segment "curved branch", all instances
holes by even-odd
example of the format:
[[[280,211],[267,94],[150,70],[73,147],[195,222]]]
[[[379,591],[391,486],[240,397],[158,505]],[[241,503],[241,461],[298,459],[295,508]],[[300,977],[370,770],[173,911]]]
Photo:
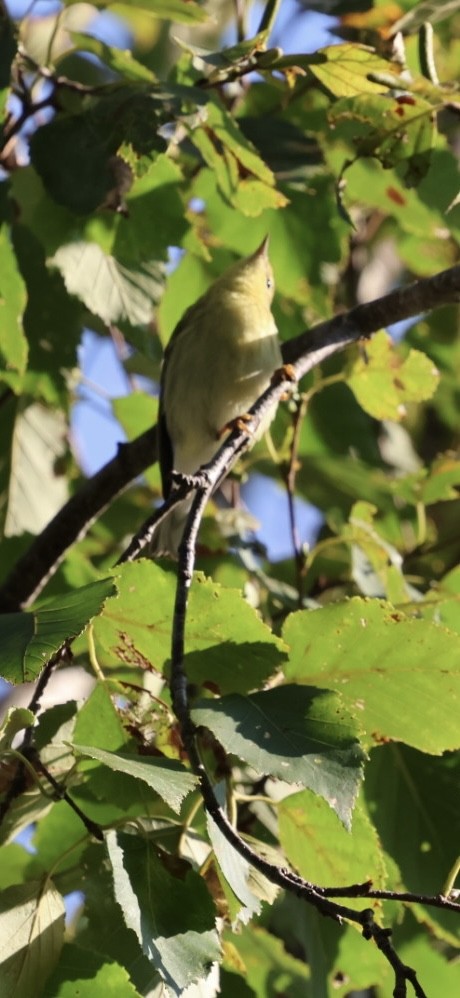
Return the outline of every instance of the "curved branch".
[[[31,545],[27,552],[20,558],[0,589],[0,612],[14,612],[31,604],[56,570],[69,548],[84,535],[94,521],[118,494],[156,460],[156,431],[154,427],[131,442],[120,446],[117,456],[88,481],[64,506]],[[362,337],[366,337],[383,327],[460,300],[460,265],[398,289],[381,298],[359,306],[318,325],[282,345],[283,361],[295,365],[296,377],[300,377],[334,353]]]
[[[92,524],[121,492],[157,459],[157,442],[156,427],[153,427],[131,442],[119,444],[116,456],[82,486],[68,501],[35,539],[25,553],[17,562],[8,577],[0,588],[0,612],[15,612],[28,606],[37,597],[56,570],[70,547],[84,536]]]

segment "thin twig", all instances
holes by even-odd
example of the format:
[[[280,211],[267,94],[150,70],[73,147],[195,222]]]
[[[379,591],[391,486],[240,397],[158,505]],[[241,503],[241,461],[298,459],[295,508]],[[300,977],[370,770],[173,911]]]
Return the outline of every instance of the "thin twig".
[[[298,454],[300,442],[300,436],[307,405],[307,399],[301,396],[297,401],[295,411],[293,415],[293,436],[290,451],[290,458],[284,474],[288,504],[289,519],[295,566],[299,608],[303,607],[305,571],[306,560],[297,525],[295,509],[295,486],[298,467]]]
[[[28,757],[35,769],[45,777],[53,789],[54,793],[56,799],[65,801],[68,805],[80,819],[89,833],[95,837],[98,841],[103,842],[104,838],[101,827],[94,822],[85,814],[71,797],[62,785],[57,781],[49,770],[42,762],[37,752],[33,748],[28,752]]]

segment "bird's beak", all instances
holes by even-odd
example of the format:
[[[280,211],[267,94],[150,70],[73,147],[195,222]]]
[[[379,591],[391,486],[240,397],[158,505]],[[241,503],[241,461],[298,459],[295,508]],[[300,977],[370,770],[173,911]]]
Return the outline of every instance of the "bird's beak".
[[[268,259],[269,235],[267,234],[262,242],[258,248],[253,255],[254,259],[261,258]]]

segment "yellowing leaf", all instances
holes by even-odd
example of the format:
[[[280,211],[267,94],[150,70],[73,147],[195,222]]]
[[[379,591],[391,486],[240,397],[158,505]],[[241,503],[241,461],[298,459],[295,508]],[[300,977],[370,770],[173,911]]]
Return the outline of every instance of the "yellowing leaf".
[[[328,117],[333,127],[348,122],[354,130],[352,141],[358,156],[376,156],[381,162],[387,170],[400,162],[404,165],[404,178],[407,186],[414,186],[422,179],[429,167],[435,132],[435,128],[432,104],[423,98],[409,94],[396,97],[388,93],[364,93],[337,101],[330,110]]]
[[[325,60],[319,63],[313,62],[309,65],[310,71],[321,83],[329,93],[337,97],[349,97],[364,93],[381,93],[387,91],[387,86],[369,79],[370,74],[394,74],[394,66],[377,56],[373,50],[365,46],[350,44],[343,44],[322,49],[317,53]]]
[[[366,348],[365,355],[357,352],[349,370],[347,382],[362,408],[376,419],[388,419],[399,421],[405,416],[405,403],[422,401],[432,397],[438,384],[439,373],[427,356],[416,350],[411,350],[405,358],[397,351],[388,334],[382,331],[375,335]]]
[[[234,120],[223,108],[211,102],[207,107],[206,119],[190,133],[191,140],[214,173],[221,192],[230,203],[245,215],[255,217],[267,208],[276,208],[283,207],[288,203],[287,198],[275,189],[275,179],[272,171],[261,158],[252,144],[243,134]]]

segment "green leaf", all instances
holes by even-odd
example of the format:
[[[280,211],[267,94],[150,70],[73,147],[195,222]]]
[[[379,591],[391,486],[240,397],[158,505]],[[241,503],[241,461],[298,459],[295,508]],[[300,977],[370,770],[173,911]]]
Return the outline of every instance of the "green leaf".
[[[311,974],[306,962],[291,955],[283,945],[281,940],[261,926],[251,926],[231,935],[228,929],[226,933],[226,939],[235,950],[243,967],[236,964],[236,969],[243,972],[243,986],[246,982],[252,989],[257,998],[264,998],[285,995],[291,998],[315,998],[310,978]],[[240,994],[246,998],[246,990],[240,990],[239,977],[236,977],[234,987],[231,991],[224,990],[223,994],[233,998]]]
[[[111,752],[115,752],[125,747],[128,740],[118,713],[115,707],[106,684],[98,683],[86,701],[78,712],[73,737],[77,747],[81,744]],[[107,779],[107,773],[103,777]]]
[[[207,830],[216,861],[216,869],[228,909],[228,916],[233,926],[238,923],[247,924],[253,915],[261,913],[261,901],[272,904],[279,891],[278,886],[274,884],[236,850],[223,833],[208,812],[206,816]],[[244,840],[258,856],[279,867],[283,865],[283,856],[278,850],[246,834]],[[222,783],[214,785],[214,792],[222,810],[226,812],[226,784]]]
[[[67,422],[63,413],[56,408],[52,409],[37,402],[19,410],[14,429],[8,502],[5,525],[5,536],[17,536],[25,532],[38,535],[68,499],[68,483],[63,466],[63,459],[67,451]]]
[[[80,241],[61,247],[50,261],[62,274],[67,290],[80,298],[91,312],[98,316],[107,324],[125,321],[133,325],[148,323],[151,319],[154,306],[159,300],[162,288],[161,271],[156,263],[146,263],[141,267],[128,267],[118,262],[113,256],[105,254],[97,244]]]
[[[87,841],[84,834],[84,827],[81,819],[65,801],[55,801],[52,808],[36,825],[33,838],[34,853],[30,857],[28,875],[37,877],[51,870],[55,870],[55,878],[62,892],[66,891],[65,878],[69,871],[75,880],[79,879],[75,872],[81,862],[84,851],[87,847]],[[73,882],[69,889],[75,888]]]
[[[140,998],[140,994],[134,986],[126,969],[118,964],[91,950],[74,943],[68,943],[64,945],[58,965],[48,981],[44,998],[94,998],[116,998],[121,995],[125,998]]]
[[[427,939],[427,934],[421,934],[415,921],[409,912],[406,912],[402,926],[395,929],[393,941],[401,960],[407,965],[417,968],[417,978],[426,994],[435,994],[437,990],[442,995],[456,995],[460,988],[460,965],[458,959],[458,953],[452,957],[448,950],[438,948]]]
[[[0,899],[2,890],[11,886],[17,885],[27,879],[26,870],[30,863],[30,853],[22,846],[14,842],[6,844],[2,844],[2,862],[0,868]]]
[[[399,243],[411,272],[423,275],[432,274],[454,262],[450,252],[448,238],[451,227],[455,234],[454,238],[458,239],[458,216],[455,210],[449,216],[448,207],[458,190],[458,168],[449,151],[443,148],[433,149],[429,171],[416,190],[406,189],[397,170],[386,170],[377,160],[357,159],[347,171],[345,197],[347,204],[365,203],[397,220],[399,237],[407,233],[409,238],[406,251],[403,238]]]
[[[70,36],[75,46],[75,51],[89,52],[98,57],[112,72],[116,73],[125,80],[142,81],[155,83],[156,78],[152,71],[133,57],[132,52],[128,49],[121,50],[106,44],[101,40],[83,32],[71,31]]]
[[[35,720],[35,714],[30,710],[23,707],[9,707],[1,722],[0,727],[0,753],[10,748],[13,741],[18,732],[34,724]]]
[[[20,387],[21,379],[26,367],[28,352],[28,346],[24,334],[22,319],[26,301],[26,289],[8,233],[6,224],[0,225],[0,326],[1,330],[0,345],[0,379],[14,388]]]
[[[17,225],[14,229],[14,245],[22,275],[27,285],[27,304],[24,316],[24,328],[29,345],[28,367],[24,375],[22,389],[23,393],[64,409],[69,406],[68,386],[68,372],[77,366],[77,351],[82,331],[82,306],[69,297],[59,274],[50,272],[46,265],[44,250],[28,225]]]
[[[354,726],[343,712],[337,697],[315,687],[300,687],[292,685],[256,693],[246,697],[234,694],[215,701],[202,701],[193,707],[192,716],[196,724],[208,727],[228,752],[241,758],[255,769],[257,773],[271,775],[290,783],[299,783],[324,797],[348,828],[362,773],[364,755],[359,747]]]
[[[117,260],[128,266],[135,263],[140,266],[147,261],[168,260],[168,247],[180,245],[189,225],[184,216],[184,206],[181,196],[182,172],[178,165],[165,155],[160,154],[134,182],[126,198],[129,217],[117,216],[114,221],[114,238],[112,251]]]
[[[343,886],[371,879],[375,888],[384,887],[386,883],[386,868],[383,854],[377,834],[361,805],[355,807],[351,832],[337,822],[336,817],[321,799],[312,795],[308,790],[281,800],[278,810],[280,840],[289,861],[302,876],[319,884]]]
[[[198,779],[178,762],[166,758],[160,759],[134,756],[127,753],[115,753],[84,745],[76,744],[77,752],[96,760],[116,772],[120,772],[144,782],[152,789],[162,797],[175,812],[179,813],[184,799],[197,785]]]
[[[411,350],[406,357],[396,350],[389,336],[384,332],[378,332],[366,346],[366,355],[357,352],[348,369],[347,383],[364,409],[376,419],[391,419],[399,422],[405,415],[405,403],[418,402],[431,398],[436,390],[439,379],[439,372],[428,357],[418,351]]]
[[[238,591],[224,588],[196,573],[190,594],[187,621],[187,651],[185,667],[189,680],[196,683],[210,682],[214,690],[243,692],[257,687],[282,663],[284,644],[275,637]],[[171,624],[175,593],[175,576],[147,560],[121,566],[118,582],[120,599],[107,606],[103,615],[94,623],[94,634],[99,645],[101,658],[111,664],[125,663],[137,666],[143,661],[148,668],[162,669],[170,654]]]
[[[206,163],[214,172],[217,183],[224,197],[236,208],[247,216],[258,216],[266,208],[282,208],[288,203],[286,197],[275,189],[275,179],[271,170],[258,155],[256,149],[240,130],[236,121],[218,103],[210,102],[203,113],[204,120],[200,126],[190,130],[190,139],[201,154]]]
[[[336,691],[345,705],[366,733],[368,744],[397,739],[434,755],[460,746],[458,719],[460,707],[460,642],[458,636],[427,621],[406,617],[385,601],[354,598],[346,602],[327,606],[319,610],[298,612],[288,618],[282,635],[292,649],[284,670],[288,680],[330,688]]]
[[[33,881],[8,888],[0,894],[0,987],[2,998],[21,998],[40,993],[49,974],[56,964],[63,943],[65,910],[63,899],[47,877],[44,883]]]
[[[447,627],[460,635],[460,564],[445,575],[439,587],[440,591],[440,613],[442,623]]]
[[[460,766],[458,755],[447,754],[441,758],[429,757],[408,747],[391,745],[378,747],[372,751],[364,785],[364,795],[375,829],[386,855],[391,857],[395,870],[388,887],[395,890],[408,890],[418,894],[423,884],[423,894],[436,896],[443,893],[449,872],[457,857],[460,831],[460,811],[458,797]],[[460,943],[460,926],[450,913],[430,906],[415,904],[412,910],[418,921],[428,925],[431,934],[458,947]],[[401,814],[404,819],[404,835],[401,835]]]
[[[158,400],[146,392],[134,391],[129,395],[113,399],[112,406],[114,413],[130,440],[134,439],[156,423],[158,414]]]
[[[460,461],[456,460],[453,455],[449,453],[436,458],[428,472],[426,479],[421,483],[420,498],[425,505],[429,505],[441,501],[450,501],[458,498],[458,489],[460,485]]]
[[[15,683],[33,680],[39,675],[43,667],[67,639],[71,640],[83,631],[91,619],[99,613],[106,600],[118,592],[112,579],[105,579],[88,585],[71,593],[50,599],[43,603],[40,608],[32,612],[4,614],[1,619],[2,644],[0,674],[9,681]]]
[[[163,855],[150,841],[122,833],[109,832],[107,836],[108,853],[112,866],[115,897],[122,910],[126,924],[135,932],[144,953],[155,967],[168,987],[177,995],[190,984],[206,977],[211,963],[219,957],[218,937],[214,927],[215,915],[213,903],[202,878],[184,861]]]

